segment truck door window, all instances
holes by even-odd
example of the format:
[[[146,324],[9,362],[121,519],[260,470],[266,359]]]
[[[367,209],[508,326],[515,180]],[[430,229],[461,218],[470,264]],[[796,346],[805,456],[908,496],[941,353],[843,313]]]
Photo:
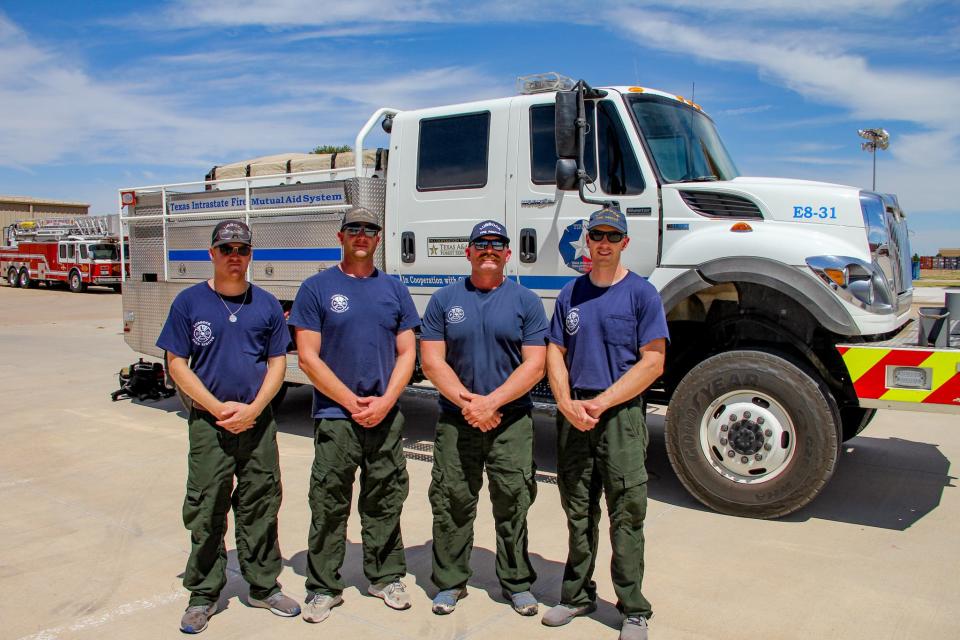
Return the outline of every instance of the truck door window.
[[[555,184],[555,169],[558,156],[556,151],[555,134],[555,104],[550,104],[532,106],[529,113],[531,178],[533,184]],[[585,149],[584,156],[585,168],[591,179],[597,179],[595,143],[594,136],[587,134],[585,138]],[[586,102],[587,120],[590,124],[590,130],[594,130],[594,102]]]
[[[59,250],[59,259],[61,260],[65,260],[66,258],[66,245],[64,244],[60,244],[58,248]]]
[[[67,244],[67,260],[74,260],[76,255],[76,246],[73,244]]]
[[[613,103],[608,100],[600,101],[597,119],[597,134],[599,153],[599,165],[600,185],[603,192],[612,195],[630,195],[642,193],[645,185],[634,151]]]
[[[80,257],[83,261],[88,259],[88,249],[87,245],[83,244],[79,245],[79,251]]]
[[[490,117],[488,112],[424,119],[420,122],[417,176],[417,190],[422,191],[480,188],[487,184]]]

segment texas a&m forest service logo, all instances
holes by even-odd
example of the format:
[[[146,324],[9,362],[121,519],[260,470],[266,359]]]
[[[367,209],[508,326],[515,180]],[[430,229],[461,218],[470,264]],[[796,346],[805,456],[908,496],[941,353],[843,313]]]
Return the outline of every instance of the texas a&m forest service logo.
[[[565,228],[559,243],[559,251],[562,259],[568,267],[580,273],[586,273],[591,270],[592,264],[587,247],[585,221],[579,220]]]

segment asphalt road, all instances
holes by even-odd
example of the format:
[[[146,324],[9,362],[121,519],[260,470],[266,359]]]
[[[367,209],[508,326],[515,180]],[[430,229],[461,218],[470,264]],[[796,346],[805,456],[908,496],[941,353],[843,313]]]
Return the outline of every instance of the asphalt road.
[[[187,598],[179,583],[190,541],[179,519],[185,479],[186,442],[184,415],[175,398],[159,402],[109,401],[120,368],[137,359],[122,338],[120,296],[106,290],[86,293],[0,288],[0,485],[0,638],[180,638],[177,626]],[[655,608],[650,637],[667,638],[960,638],[960,505],[951,460],[960,458],[960,420],[956,416],[882,411],[865,432],[845,445],[837,473],[822,495],[804,510],[777,522],[740,519],[709,512],[687,495],[670,470],[662,440],[662,408],[653,407],[645,591]],[[470,595],[450,617],[436,617],[429,612],[431,515],[426,493],[430,478],[429,451],[435,408],[432,399],[405,396],[411,493],[404,507],[403,528],[414,608],[396,613],[364,595],[366,586],[360,567],[359,521],[351,518],[344,578],[349,586],[344,605],[318,627],[246,606],[247,589],[238,572],[231,532],[229,583],[204,638],[321,637],[366,638],[616,638],[619,625],[608,568],[609,546],[604,534],[596,576],[601,600],[599,611],[558,630],[515,615],[500,596],[493,569],[494,544],[489,502],[480,502]],[[280,530],[285,566],[280,580],[289,594],[302,600],[308,511],[306,496],[312,450],[309,389],[292,390],[278,415],[284,494]],[[553,470],[552,417],[539,415],[537,456],[543,482],[530,515],[530,547],[540,577],[533,590],[545,607],[556,603],[566,550],[565,525],[555,485],[549,482]]]

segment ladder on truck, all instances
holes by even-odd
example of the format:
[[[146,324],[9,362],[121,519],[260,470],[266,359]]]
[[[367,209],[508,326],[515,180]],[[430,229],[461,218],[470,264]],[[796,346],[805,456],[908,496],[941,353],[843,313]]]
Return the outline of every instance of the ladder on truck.
[[[13,227],[13,235],[18,240],[57,240],[72,236],[97,237],[111,236],[109,216],[86,216],[73,218],[51,218],[19,221]]]

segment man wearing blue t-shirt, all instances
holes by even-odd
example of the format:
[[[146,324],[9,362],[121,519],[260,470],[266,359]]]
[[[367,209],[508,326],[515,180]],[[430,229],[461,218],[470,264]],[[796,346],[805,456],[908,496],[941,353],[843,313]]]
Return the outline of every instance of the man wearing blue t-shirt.
[[[228,510],[234,509],[238,560],[243,577],[250,585],[249,603],[285,617],[296,616],[301,610],[295,601],[283,594],[276,580],[283,565],[278,543],[277,516],[281,501],[281,486],[275,423],[269,403],[283,382],[290,339],[280,303],[269,293],[245,281],[251,256],[252,238],[250,229],[239,220],[221,221],[213,231],[210,254],[214,270],[214,278],[181,291],[175,299],[156,345],[166,351],[170,375],[192,402],[189,418],[188,480],[183,510],[184,525],[191,531],[191,551],[182,583],[192,593],[180,625],[184,633],[199,633],[206,628],[209,617],[216,613],[219,594],[225,585],[227,557],[224,543]]]
[[[547,355],[547,372],[558,409],[558,484],[568,526],[569,548],[559,604],[546,613],[541,621],[548,626],[559,626],[596,609],[596,586],[591,577],[596,564],[601,492],[606,494],[612,549],[611,571],[619,609],[624,615],[620,640],[646,640],[651,607],[641,590],[644,567],[643,525],[647,500],[645,459],[648,437],[640,394],[662,375],[668,331],[661,298],[651,283],[624,268],[619,258],[629,242],[626,219],[619,210],[605,208],[593,213],[587,224],[587,244],[592,263],[591,272],[566,285],[558,296],[551,325]]]
[[[543,378],[548,324],[539,296],[506,278],[504,271],[511,254],[505,227],[489,219],[474,226],[465,255],[471,264],[471,275],[434,293],[423,318],[421,353],[424,372],[439,391],[441,412],[437,421],[432,478],[429,494],[433,512],[433,582],[440,590],[433,600],[433,613],[450,614],[464,595],[471,572],[469,564],[473,541],[473,526],[485,466],[487,471],[497,539],[496,570],[504,595],[520,615],[536,615],[539,605],[529,589],[537,577],[529,559],[526,514],[536,495],[530,389]]]
[[[360,467],[360,494],[358,504],[362,528],[364,574],[370,582],[368,594],[383,599],[387,606],[400,610],[410,607],[410,598],[401,579],[407,573],[400,527],[401,508],[409,490],[401,439],[403,417],[396,403],[411,377],[417,356],[414,329],[421,323],[408,290],[397,280],[374,268],[374,254],[380,239],[381,226],[376,216],[366,208],[354,207],[346,212],[338,237],[344,252],[340,264],[308,278],[300,287],[288,321],[295,326],[300,367],[315,386],[312,414],[315,419],[315,457],[311,474],[309,496],[312,518],[309,532],[306,573],[307,600],[302,613],[306,621],[316,623],[327,619],[332,608],[342,603],[343,583],[339,572],[345,555],[346,529],[356,471]]]

